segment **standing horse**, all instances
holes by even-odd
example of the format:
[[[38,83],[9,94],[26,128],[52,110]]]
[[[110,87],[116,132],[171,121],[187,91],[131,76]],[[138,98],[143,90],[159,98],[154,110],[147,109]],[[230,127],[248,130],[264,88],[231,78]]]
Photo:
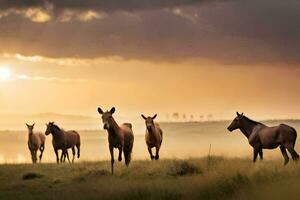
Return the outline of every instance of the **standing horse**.
[[[157,114],[156,114],[152,117],[145,117],[142,113],[141,117],[145,120],[146,126],[146,131],[145,138],[148,149],[148,151],[150,155],[151,160],[156,159],[154,160],[158,160],[159,158],[159,152],[162,142],[163,136],[163,132],[158,123],[155,123],[154,120],[157,116]],[[156,153],[155,158],[152,153],[152,148],[156,147]]]
[[[39,161],[41,162],[43,154],[45,148],[45,144],[46,136],[41,133],[35,133],[33,132],[34,126],[36,124],[30,125],[26,123],[26,125],[28,129],[28,147],[30,151],[31,155],[32,162],[35,163],[37,162],[37,151],[40,150],[41,154],[40,152]]]
[[[112,175],[114,172],[114,167],[113,169],[114,161],[114,148],[118,148],[119,152],[118,161],[122,161],[122,151],[124,152],[124,156],[126,165],[128,166],[131,160],[131,155],[133,147],[134,139],[134,137],[132,129],[132,125],[129,123],[123,123],[120,127],[112,116],[115,111],[115,110],[114,106],[110,111],[103,112],[101,108],[99,106],[98,111],[102,116],[103,125],[104,129],[106,129],[108,133],[108,136],[109,148],[111,156],[111,169]]]
[[[284,164],[286,165],[289,161],[289,157],[286,150],[287,149],[291,155],[293,160],[295,161],[299,159],[299,155],[297,153],[294,148],[296,143],[297,133],[294,128],[284,124],[280,124],[279,126],[269,127],[261,123],[252,120],[241,114],[237,113],[237,117],[233,120],[228,129],[231,133],[234,130],[239,129],[248,139],[249,143],[253,148],[254,155],[253,158],[253,162],[255,162],[259,153],[261,159],[263,159],[263,149],[274,149],[279,146],[282,154],[285,160]]]
[[[47,128],[45,134],[47,135],[52,134],[53,138],[52,142],[54,150],[56,155],[57,163],[59,163],[59,161],[58,150],[62,150],[61,159],[60,157],[60,162],[63,162],[63,158],[67,157],[68,161],[70,162],[70,161],[67,149],[72,148],[72,155],[73,153],[72,163],[74,162],[75,154],[75,145],[77,148],[77,156],[79,159],[80,155],[80,144],[81,144],[80,140],[80,136],[77,131],[72,130],[68,131],[64,131],[64,130],[59,128],[54,122],[48,122],[50,123],[46,124]]]

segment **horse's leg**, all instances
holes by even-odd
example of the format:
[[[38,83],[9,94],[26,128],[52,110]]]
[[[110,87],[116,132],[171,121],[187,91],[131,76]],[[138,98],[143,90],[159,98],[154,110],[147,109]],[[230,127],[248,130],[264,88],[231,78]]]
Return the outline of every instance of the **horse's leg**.
[[[113,169],[114,163],[114,157],[113,146],[110,145],[109,148],[111,156],[111,169],[112,175],[114,172],[114,167]]]
[[[259,152],[259,148],[253,148],[253,162],[255,163]]]
[[[60,162],[63,163],[65,159],[66,154],[65,156],[65,150],[62,149],[61,157],[60,158]]]
[[[54,149],[56,156],[57,163],[59,163],[59,160],[58,149]]]
[[[35,150],[33,151],[34,163],[38,162],[37,161],[37,150]]]
[[[30,150],[32,163],[34,163],[33,150]]]
[[[155,159],[158,160],[159,158],[159,153],[160,147],[156,147],[156,152]]]
[[[119,149],[119,153],[118,160],[120,163],[122,160],[122,146],[121,146],[117,149]]]
[[[261,148],[260,147],[259,152],[260,160],[263,160],[263,149]]]
[[[280,149],[282,154],[285,160],[284,165],[285,165],[289,162],[289,158],[285,148],[282,144],[280,147]]]
[[[80,158],[80,144],[78,144],[76,145],[77,149],[77,158]]]
[[[40,147],[40,151],[41,153],[39,157],[40,162],[41,162],[44,150],[44,145],[41,145]]]
[[[75,147],[73,145],[72,150],[73,159],[72,157],[72,163],[74,163],[75,153]]]
[[[148,151],[150,155],[151,160],[155,159],[154,158],[154,156],[153,156],[151,147],[148,147]]]
[[[65,158],[66,156],[70,165],[71,162],[69,158],[68,150],[66,148],[65,155],[66,155]],[[65,161],[64,160],[64,162],[65,162]]]
[[[292,157],[292,158],[294,161],[299,160],[299,156],[292,146],[293,145],[289,145],[285,148],[287,148]]]

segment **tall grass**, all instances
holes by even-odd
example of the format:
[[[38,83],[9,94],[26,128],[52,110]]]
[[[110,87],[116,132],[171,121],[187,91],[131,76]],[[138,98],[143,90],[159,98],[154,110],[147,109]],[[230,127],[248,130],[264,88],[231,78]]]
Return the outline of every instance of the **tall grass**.
[[[128,169],[123,163],[117,163],[114,176],[110,175],[110,162],[83,162],[72,165],[66,164],[16,165],[0,165],[0,199],[84,199],[281,199],[284,197],[291,199],[298,199],[300,192],[299,188],[300,178],[300,165],[291,162],[288,166],[284,167],[281,161],[265,161],[254,164],[248,159],[229,159],[222,157],[209,156],[201,159],[173,160],[147,161],[133,161]]]

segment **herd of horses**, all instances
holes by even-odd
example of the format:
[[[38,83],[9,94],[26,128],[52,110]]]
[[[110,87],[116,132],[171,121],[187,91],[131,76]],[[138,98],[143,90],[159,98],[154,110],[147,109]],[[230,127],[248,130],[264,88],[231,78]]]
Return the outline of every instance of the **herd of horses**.
[[[281,124],[273,127],[269,127],[259,122],[250,119],[242,114],[238,113],[227,129],[231,132],[238,129],[247,137],[249,143],[253,148],[253,162],[255,162],[258,155],[263,159],[263,149],[274,149],[279,146],[284,159],[285,166],[289,161],[289,157],[286,150],[287,149],[294,161],[299,160],[299,156],[295,150],[295,146],[297,135],[296,130],[292,127],[285,124]],[[79,133],[73,130],[65,131],[53,122],[49,122],[46,126],[45,134],[37,132],[33,132],[34,124],[32,125],[26,124],[28,131],[28,145],[33,163],[37,163],[37,152],[40,151],[39,160],[41,162],[45,146],[46,136],[52,134],[52,143],[56,158],[57,163],[64,162],[68,159],[69,163],[71,162],[69,158],[68,149],[72,149],[72,164],[74,161],[77,148],[77,158],[80,158],[80,146],[81,142]],[[134,136],[131,123],[124,123],[120,125],[116,122],[113,116],[116,110],[113,106],[110,110],[104,111],[98,106],[98,112],[101,116],[103,124],[103,128],[108,132],[108,138],[111,161],[111,172],[114,173],[114,148],[119,149],[118,162],[122,162],[122,153],[124,156],[126,166],[130,165],[132,151],[134,142]],[[157,115],[145,117],[142,113],[141,117],[145,120],[146,130],[145,139],[151,160],[159,160],[159,153],[163,138],[163,132],[158,123],[154,122]],[[153,147],[156,151],[154,156],[152,152]],[[57,153],[61,149],[61,156]]]

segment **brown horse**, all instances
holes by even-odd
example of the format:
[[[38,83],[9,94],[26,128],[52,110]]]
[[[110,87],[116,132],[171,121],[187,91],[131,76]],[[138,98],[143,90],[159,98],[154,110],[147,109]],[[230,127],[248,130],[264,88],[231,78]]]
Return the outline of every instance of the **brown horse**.
[[[152,117],[145,117],[142,113],[141,117],[145,120],[146,126],[146,131],[145,138],[148,149],[148,151],[150,155],[151,160],[156,159],[154,160],[158,160],[159,158],[159,152],[162,142],[163,136],[163,132],[158,123],[155,123],[154,120],[157,116],[157,114],[156,114]],[[152,148],[156,147],[156,153],[155,158],[152,153]]]
[[[45,147],[45,142],[46,138],[44,134],[40,133],[35,133],[33,132],[34,126],[36,124],[30,125],[26,123],[26,125],[28,129],[28,147],[30,151],[31,155],[32,162],[35,163],[37,162],[37,151],[40,150],[41,154],[40,152],[39,161],[41,162],[43,154]]]
[[[75,154],[75,145],[77,148],[77,156],[79,159],[80,155],[80,147],[81,143],[80,140],[80,136],[77,131],[72,130],[68,131],[64,131],[64,130],[59,128],[54,122],[48,122],[50,123],[46,124],[47,128],[45,134],[47,135],[52,134],[53,138],[52,142],[54,150],[56,155],[57,163],[59,163],[59,161],[58,150],[62,150],[61,159],[60,157],[60,162],[63,162],[67,156],[68,161],[70,162],[70,161],[67,149],[72,148],[72,155],[73,153],[72,163],[74,162]]]
[[[249,143],[253,148],[254,155],[253,158],[254,163],[259,153],[261,159],[263,159],[263,149],[274,149],[279,146],[282,154],[285,160],[284,164],[286,165],[289,161],[289,158],[286,149],[288,150],[291,155],[293,160],[295,161],[299,159],[299,155],[297,153],[294,148],[296,142],[297,134],[296,130],[294,128],[284,124],[280,124],[279,126],[269,127],[261,123],[252,120],[241,114],[237,112],[237,116],[232,122],[228,128],[231,133],[234,130],[239,129],[248,139]]]
[[[129,123],[123,123],[120,127],[112,116],[115,111],[115,110],[114,106],[110,111],[103,112],[101,108],[99,106],[98,111],[102,116],[103,125],[104,129],[106,129],[108,133],[108,136],[109,148],[111,156],[111,169],[112,175],[114,172],[113,166],[114,164],[114,153],[113,149],[118,147],[119,152],[118,161],[122,161],[122,151],[124,152],[124,156],[126,165],[128,166],[131,160],[131,155],[133,147],[134,139],[134,137],[132,129],[132,125]]]

